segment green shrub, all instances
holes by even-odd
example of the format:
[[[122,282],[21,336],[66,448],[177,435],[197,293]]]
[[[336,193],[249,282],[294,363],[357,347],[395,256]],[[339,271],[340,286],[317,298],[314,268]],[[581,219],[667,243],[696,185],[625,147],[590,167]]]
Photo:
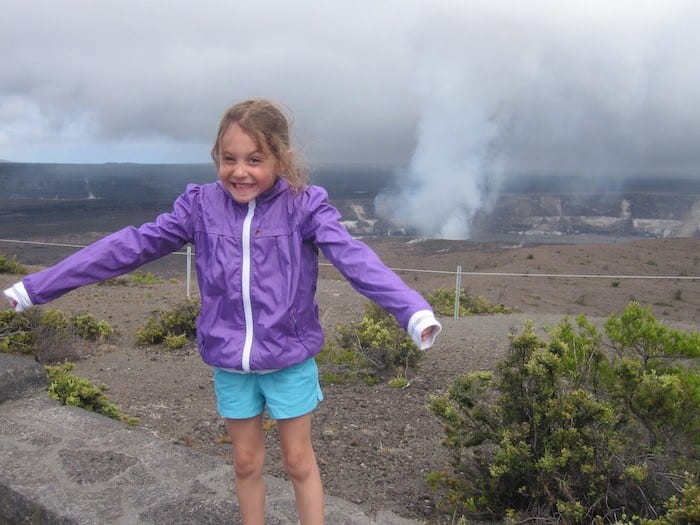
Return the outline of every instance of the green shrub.
[[[168,334],[184,334],[189,338],[194,338],[196,335],[196,320],[199,313],[200,305],[198,301],[194,300],[188,300],[177,304],[171,311],[163,313],[162,322]]]
[[[138,345],[146,346],[159,344],[165,341],[166,333],[159,317],[151,317],[146,320],[144,325],[135,332],[135,338]],[[154,316],[158,315],[156,312]]]
[[[183,347],[187,343],[188,339],[187,335],[183,333],[178,335],[173,334],[169,334],[165,336],[164,343],[167,348],[172,349],[178,349]]]
[[[502,304],[496,305],[491,304],[484,296],[474,296],[468,293],[467,289],[461,288],[459,298],[459,316],[465,316],[475,314],[486,314],[511,313],[513,309]],[[437,289],[426,296],[427,300],[437,315],[448,316],[453,316],[455,307],[455,290]]]
[[[100,339],[106,339],[116,331],[104,320],[97,320],[92,314],[71,314],[67,315],[59,310],[53,309],[51,310],[42,311],[38,320],[39,328],[46,330],[52,330],[56,332],[65,331],[70,331],[72,335],[88,340],[94,341]]]
[[[371,365],[367,359],[360,353],[352,349],[340,347],[336,340],[327,340],[319,353],[316,357],[319,367],[319,374],[322,382],[327,383],[347,383],[361,381],[370,384],[377,384],[381,378],[371,373]]]
[[[665,503],[671,509],[686,475],[692,487],[684,493],[696,501],[682,512],[697,512],[697,483],[700,468],[700,382],[696,361],[700,353],[700,335],[696,332],[687,333],[660,325],[646,308],[631,302],[620,317],[610,316],[603,336],[583,315],[576,318],[576,327],[566,317],[549,332],[547,342],[536,335],[532,323],[526,323],[521,335],[512,335],[509,355],[499,364],[496,372],[474,372],[456,379],[446,395],[431,398],[431,410],[445,423],[444,443],[452,455],[450,468],[429,475],[428,483],[441,492],[442,503],[457,513],[516,522],[563,523],[615,523],[629,515],[635,524],[642,518],[655,519]]]
[[[681,492],[680,497],[672,496],[665,505],[666,509],[666,513],[658,519],[642,519],[639,525],[683,525],[696,524],[700,523],[700,486],[696,483],[689,481],[684,486]]]
[[[0,273],[7,273],[17,275],[24,275],[28,273],[28,271],[22,264],[17,261],[16,257],[9,258],[4,252],[0,252]]]
[[[71,324],[68,316],[58,309],[50,309],[48,310],[29,310],[28,313],[40,312],[40,313],[36,320],[41,325],[56,330],[67,330]]]
[[[33,328],[33,324],[29,316],[14,311],[9,309],[0,310],[0,352],[15,354],[31,354],[34,352],[37,335]]]
[[[71,362],[58,366],[45,366],[49,379],[48,394],[50,398],[58,401],[65,405],[77,406],[106,416],[114,419],[123,420],[133,425],[139,421],[135,418],[123,415],[117,406],[104,393],[106,387],[102,386],[98,387],[86,379],[75,375],[70,371],[75,367]]]
[[[105,339],[110,335],[114,333],[114,329],[104,320],[98,321],[90,314],[84,314],[82,315],[71,315],[68,319],[70,325],[75,331],[78,336],[84,339],[91,340]]]
[[[96,320],[91,314],[75,315],[67,315],[57,309],[45,310],[34,308],[24,312],[19,313],[12,310],[0,310],[0,351],[9,353],[36,354],[38,346],[50,347],[58,341],[74,336],[89,340],[107,339],[115,331],[107,322]]]
[[[423,354],[390,314],[374,303],[367,303],[365,314],[359,322],[340,325],[336,328],[336,336],[334,341],[326,343],[318,358],[320,364],[334,365],[327,368],[334,368],[333,372],[326,371],[325,379],[346,380],[362,380],[369,383],[376,383],[389,374],[407,377],[409,371],[417,369]]]
[[[192,340],[196,339],[196,319],[199,313],[200,305],[198,300],[187,300],[178,304],[171,311],[164,311],[158,310],[154,311],[141,328],[136,331],[135,335],[137,344],[146,346],[164,343],[170,348],[176,348],[169,345],[178,344],[179,339]]]

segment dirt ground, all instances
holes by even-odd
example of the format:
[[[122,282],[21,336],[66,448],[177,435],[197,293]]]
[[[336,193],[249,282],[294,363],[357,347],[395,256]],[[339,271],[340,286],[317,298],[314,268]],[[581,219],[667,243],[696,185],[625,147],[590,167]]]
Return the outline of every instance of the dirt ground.
[[[398,238],[368,241],[390,267],[412,269],[399,272],[410,285],[424,292],[442,288],[454,289],[456,267],[462,265],[462,287],[493,302],[515,307],[517,314],[440,319],[445,329],[428,353],[406,389],[394,389],[385,385],[322,384],[325,399],[314,414],[314,442],[327,493],[358,503],[370,513],[383,509],[433,524],[450,523],[449,516],[439,511],[424,476],[448,465],[448,455],[440,444],[443,428],[427,407],[431,395],[444,392],[454,377],[466,371],[492,368],[508,347],[508,333],[519,330],[526,318],[541,326],[554,326],[564,314],[584,314],[597,321],[620,312],[631,299],[650,307],[660,321],[688,330],[697,330],[700,317],[700,279],[663,279],[659,276],[700,277],[700,239],[660,239],[608,244],[515,246],[449,241],[407,242]],[[180,257],[152,270],[168,276],[164,282],[155,285],[89,286],[66,295],[49,306],[68,312],[88,312],[118,328],[118,334],[108,342],[80,349],[75,373],[107,387],[110,398],[127,414],[140,417],[140,426],[162,438],[223,457],[231,457],[225,427],[215,411],[211,374],[193,347],[172,351],[134,346],[133,332],[155,308],[167,309],[185,298],[184,258]],[[365,302],[331,267],[323,265],[317,298],[328,338],[338,324],[360,319]],[[267,472],[283,478],[274,423],[267,425],[268,454]],[[2,273],[0,283],[4,289],[16,279]],[[528,276],[477,275],[484,272],[504,274],[523,273]],[[576,277],[572,275],[608,275],[604,278]],[[428,273],[416,270],[440,271],[445,273]],[[630,279],[624,276],[654,276]]]

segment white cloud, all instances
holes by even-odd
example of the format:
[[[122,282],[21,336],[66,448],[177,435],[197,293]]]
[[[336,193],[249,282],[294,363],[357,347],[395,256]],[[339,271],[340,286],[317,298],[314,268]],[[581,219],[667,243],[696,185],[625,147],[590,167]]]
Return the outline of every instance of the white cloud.
[[[449,140],[427,134],[430,127],[439,135],[469,134],[470,138],[444,157],[469,148],[475,164],[497,151],[500,170],[581,170],[581,158],[589,161],[591,170],[647,167],[686,173],[697,165],[698,104],[697,9],[685,1],[436,1],[282,2],[273,0],[239,3],[146,0],[139,2],[64,0],[60,2],[7,0],[0,21],[0,108],[11,107],[21,99],[24,109],[13,116],[0,112],[0,157],[21,160],[157,160],[159,155],[175,161],[207,161],[208,147],[223,109],[244,97],[259,95],[273,97],[294,109],[300,143],[313,161],[408,164],[418,140]],[[453,119],[441,129],[441,119]]]
[[[653,10],[650,2],[636,7],[625,1],[611,11],[599,4],[564,3],[547,12],[543,7],[550,3],[522,2],[515,10],[492,6],[477,13],[470,9],[456,9],[454,4],[431,11],[414,33],[416,64],[413,80],[421,108],[417,128],[417,144],[408,167],[402,171],[401,184],[378,198],[377,205],[389,217],[426,235],[453,238],[468,238],[471,217],[495,198],[502,176],[526,173],[567,174],[613,177],[632,175],[700,175],[700,153],[695,146],[700,138],[700,93],[691,86],[697,86],[698,65],[689,63],[689,53],[700,46],[697,30],[698,10],[677,2],[664,9]]]

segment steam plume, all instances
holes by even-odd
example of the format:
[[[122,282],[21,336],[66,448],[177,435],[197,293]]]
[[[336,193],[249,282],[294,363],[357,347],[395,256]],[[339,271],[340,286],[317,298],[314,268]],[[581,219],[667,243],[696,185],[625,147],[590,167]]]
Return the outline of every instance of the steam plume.
[[[477,10],[462,13],[444,10],[422,20],[415,41],[417,61],[414,85],[420,110],[415,147],[409,165],[397,178],[401,185],[378,196],[375,205],[378,213],[393,222],[416,230],[425,237],[469,238],[473,215],[496,200],[502,177],[524,174],[582,175],[615,179],[626,176],[696,176],[700,158],[691,144],[700,139],[700,92],[690,93],[700,77],[700,66],[683,61],[684,51],[698,45],[699,36],[692,26],[699,20],[691,4],[675,3],[671,10],[633,20],[634,12],[612,14],[603,10],[577,13],[563,12],[539,18],[511,6],[511,11]]]

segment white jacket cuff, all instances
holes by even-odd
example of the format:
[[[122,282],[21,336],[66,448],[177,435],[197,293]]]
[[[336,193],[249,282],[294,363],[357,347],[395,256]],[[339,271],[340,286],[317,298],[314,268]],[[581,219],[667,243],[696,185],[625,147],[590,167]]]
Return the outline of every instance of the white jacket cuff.
[[[33,306],[34,306],[23,283],[21,281],[11,286],[13,287],[4,290],[4,294],[10,303],[15,305],[14,306],[15,311],[21,312]]]
[[[421,310],[414,313],[411,317],[409,321],[407,330],[413,341],[420,350],[425,350],[431,347],[442,328],[441,324],[437,320],[431,310]],[[432,330],[427,340],[422,340],[421,336],[424,330],[432,326]]]

